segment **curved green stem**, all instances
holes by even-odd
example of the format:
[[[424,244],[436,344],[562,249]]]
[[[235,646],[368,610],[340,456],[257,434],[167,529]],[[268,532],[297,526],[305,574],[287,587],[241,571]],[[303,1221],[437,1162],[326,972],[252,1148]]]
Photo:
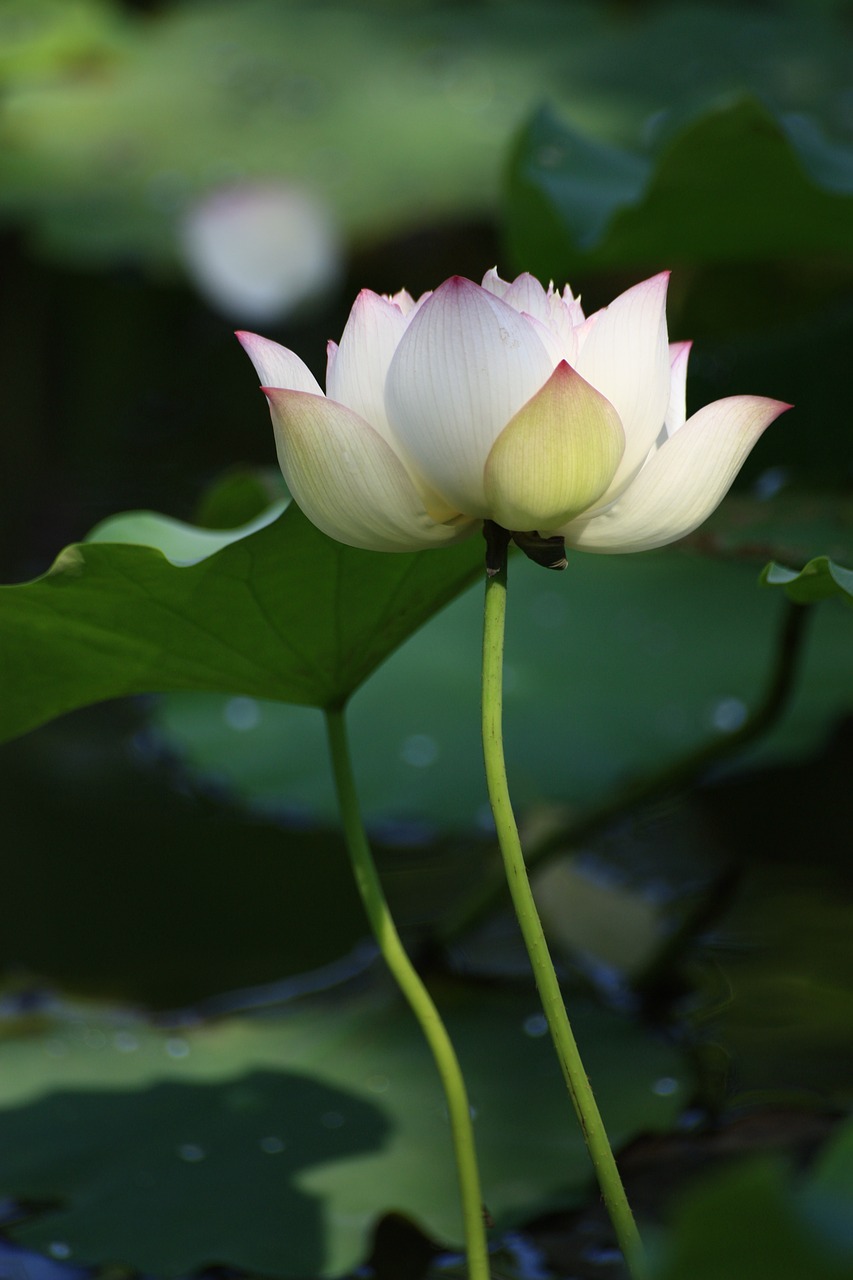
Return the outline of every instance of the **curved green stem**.
[[[557,854],[576,847],[627,812],[688,787],[713,766],[732,757],[773,728],[787,709],[800,675],[808,624],[814,608],[788,602],[783,613],[769,664],[770,676],[760,700],[738,729],[702,744],[677,761],[628,785],[606,801],[550,832],[527,851],[527,867],[532,869]],[[496,876],[489,874],[438,929],[438,941],[445,947],[474,928],[500,904],[506,892],[505,880],[498,871]]]
[[[427,990],[404,949],[389,909],[362,822],[352,768],[343,709],[326,711],[326,725],[338,801],[348,849],[364,907],[383,957],[418,1021],[431,1049],[445,1094],[458,1175],[467,1255],[469,1280],[489,1280],[489,1268],[482,1199],[469,1101],[459,1063],[445,1027]]]
[[[506,601],[506,547],[499,566],[487,576],[483,647],[482,732],[488,790],[509,888],[557,1055],[576,1112],[614,1230],[633,1280],[640,1280],[645,1274],[644,1255],[640,1237],[629,1205],[590,1083],[583,1067],[533,897],[508,790],[502,739],[502,683],[504,628]]]

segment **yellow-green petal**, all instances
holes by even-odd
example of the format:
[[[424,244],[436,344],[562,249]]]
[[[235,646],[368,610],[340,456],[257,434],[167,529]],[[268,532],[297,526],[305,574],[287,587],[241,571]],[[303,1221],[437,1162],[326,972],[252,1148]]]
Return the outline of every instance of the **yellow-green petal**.
[[[625,435],[615,407],[565,362],[561,362],[541,389],[516,413],[493,444],[485,466],[485,489],[490,517],[509,530],[546,531],[559,527],[593,505],[609,486],[624,451]]]

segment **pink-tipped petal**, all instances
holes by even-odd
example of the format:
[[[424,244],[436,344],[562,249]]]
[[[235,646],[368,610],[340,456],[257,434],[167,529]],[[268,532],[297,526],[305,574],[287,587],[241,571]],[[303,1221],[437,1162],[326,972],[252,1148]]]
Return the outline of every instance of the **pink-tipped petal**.
[[[403,464],[383,438],[353,411],[322,396],[265,387],[274,426],[279,463],[293,497],[309,519],[330,537],[354,547],[389,552],[409,551],[459,540],[474,530],[473,522],[436,523],[428,514]]]
[[[327,374],[327,394],[329,398],[348,407],[373,426],[393,446],[385,408],[385,380],[393,354],[407,326],[407,319],[399,305],[368,290],[362,290],[357,297],[342,335],[334,360],[329,362]]]
[[[559,364],[546,384],[517,413],[497,439],[489,455],[485,469],[485,491],[491,517],[506,529],[521,531],[548,531],[562,525],[592,505],[607,488],[621,457],[625,444],[623,431],[614,408],[566,363]]]
[[[254,333],[239,331],[236,335],[253,364],[262,386],[269,386],[322,395],[322,390],[310,370],[296,354],[281,345]]]
[[[791,405],[762,397],[735,396],[709,404],[695,414],[652,456],[621,497],[610,508],[591,517],[581,517],[561,530],[569,544],[590,552],[615,553],[648,550],[671,543],[693,531],[713,512],[728,490],[742,464],[764,430]]]
[[[468,516],[487,516],[482,470],[493,443],[513,415],[543,385],[552,372],[552,361],[530,322],[495,296],[466,279],[455,277],[443,284],[414,315],[391,362],[386,383],[386,406],[391,427],[406,456],[431,487],[453,507]]]
[[[621,463],[603,500],[607,502],[618,496],[642,465],[661,429],[669,402],[670,368],[665,309],[669,273],[665,272],[628,289],[586,324],[577,363],[578,371],[615,406],[625,431],[626,447]]]
[[[664,422],[664,437],[671,436],[684,425],[686,418],[686,379],[689,356],[692,345],[690,340],[670,344],[670,399]]]

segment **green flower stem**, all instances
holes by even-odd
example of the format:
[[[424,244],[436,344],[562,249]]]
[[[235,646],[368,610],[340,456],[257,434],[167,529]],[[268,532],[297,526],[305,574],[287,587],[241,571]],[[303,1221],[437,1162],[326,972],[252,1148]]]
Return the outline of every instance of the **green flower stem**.
[[[485,765],[489,796],[509,888],[557,1055],[573,1103],[615,1233],[633,1280],[640,1280],[645,1274],[643,1247],[588,1078],[583,1067],[533,897],[508,790],[502,739],[502,676],[507,573],[505,546],[500,565],[487,576],[483,648],[482,725]]]
[[[469,1280],[489,1280],[489,1267],[483,1207],[470,1107],[463,1077],[452,1043],[432,999],[404,949],[389,909],[362,822],[353,774],[343,709],[326,711],[326,725],[337,795],[346,841],[358,887],[367,916],[384,959],[419,1023],[432,1052],[445,1094],[455,1155],[462,1208]]]
[[[771,730],[786,712],[800,675],[808,623],[815,609],[788,602],[783,612],[770,664],[770,674],[763,696],[738,729],[726,735],[718,735],[662,769],[631,784],[606,801],[548,834],[527,851],[527,866],[532,869],[557,854],[577,847],[601,829],[637,807],[687,788],[715,765],[732,757]],[[490,873],[438,930],[438,941],[445,947],[477,925],[499,905],[506,892],[506,881],[498,871],[496,878]]]

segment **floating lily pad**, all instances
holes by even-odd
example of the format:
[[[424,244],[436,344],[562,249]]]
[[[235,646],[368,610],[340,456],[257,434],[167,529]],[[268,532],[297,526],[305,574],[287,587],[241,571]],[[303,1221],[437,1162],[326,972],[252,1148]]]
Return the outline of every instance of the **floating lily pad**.
[[[756,588],[753,562],[724,563],[672,549],[636,556],[573,556],[565,573],[550,575],[518,557],[510,565],[506,662],[505,740],[512,790],[519,810],[554,801],[581,807],[600,802],[626,781],[657,770],[699,744],[736,728],[762,695],[775,648],[782,604]],[[448,828],[470,828],[489,821],[479,739],[479,674],[482,597],[476,588],[452,605],[394,655],[356,695],[349,710],[360,792],[371,817]],[[192,767],[232,784],[237,795],[265,805],[286,801],[330,822],[335,814],[321,718],[307,709],[256,702],[240,728],[231,699],[174,694],[153,708],[152,723]],[[812,620],[796,700],[771,736],[749,752],[748,760],[792,758],[815,748],[831,720],[853,704],[853,621],[843,610],[827,609]]]
[[[93,1010],[0,1040],[0,1193],[59,1203],[15,1232],[15,1238],[43,1250],[60,1240],[73,1260],[121,1264],[150,1274],[176,1276],[215,1262],[270,1276],[340,1275],[365,1259],[371,1225],[387,1209],[406,1212],[439,1241],[458,1246],[461,1236],[453,1162],[446,1117],[433,1065],[415,1023],[396,1001],[364,996],[355,1002],[300,1008],[278,1018],[239,1019],[183,1030],[155,1030],[136,1020]],[[469,1080],[487,1204],[500,1225],[579,1198],[590,1184],[590,1165],[533,994],[450,987],[437,993]],[[619,1146],[637,1132],[669,1127],[689,1088],[682,1063],[673,1050],[611,1013],[581,1003],[572,1016],[613,1142]]]
[[[775,563],[767,565],[761,575],[763,586],[782,587],[790,599],[799,604],[808,604],[831,598],[837,597],[853,604],[853,571],[836,564],[825,555],[809,561],[799,572]]]

